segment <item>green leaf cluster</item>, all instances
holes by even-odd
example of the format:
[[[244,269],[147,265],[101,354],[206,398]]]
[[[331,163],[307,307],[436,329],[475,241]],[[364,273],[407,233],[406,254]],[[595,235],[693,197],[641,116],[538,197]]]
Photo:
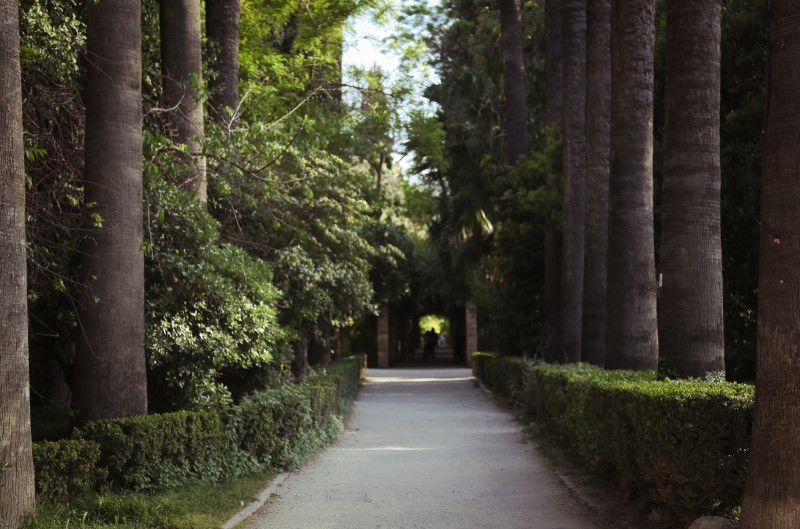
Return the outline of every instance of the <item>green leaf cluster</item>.
[[[151,374],[151,393],[156,408],[169,409],[206,408],[231,401],[231,390],[221,379],[226,374],[263,369],[286,354],[285,334],[278,322],[278,304],[280,293],[273,284],[272,271],[266,263],[249,255],[242,248],[220,241],[219,225],[190,194],[162,180],[155,180],[147,191],[146,318],[146,350]]]
[[[107,478],[108,472],[99,465],[100,457],[100,446],[93,441],[73,440],[63,440],[58,442],[42,442],[34,444],[33,451],[37,488],[37,497],[41,499],[45,498],[62,500],[86,495],[97,489],[99,485]]]

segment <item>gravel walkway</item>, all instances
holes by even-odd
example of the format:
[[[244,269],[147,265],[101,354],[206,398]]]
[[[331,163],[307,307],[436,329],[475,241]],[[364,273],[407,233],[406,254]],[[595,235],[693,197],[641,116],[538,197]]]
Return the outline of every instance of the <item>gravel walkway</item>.
[[[475,387],[469,369],[413,369],[371,370],[346,429],[336,444],[317,456],[299,472],[288,475],[269,501],[249,521],[246,529],[599,529],[593,515],[574,499],[532,445],[526,443],[520,427],[506,410],[499,409],[481,389]]]

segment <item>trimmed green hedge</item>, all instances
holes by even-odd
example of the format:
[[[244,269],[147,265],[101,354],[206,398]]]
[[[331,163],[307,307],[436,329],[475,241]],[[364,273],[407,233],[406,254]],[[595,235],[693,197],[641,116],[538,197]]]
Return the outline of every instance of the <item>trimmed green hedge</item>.
[[[583,364],[560,366],[533,363],[516,358],[501,358],[487,353],[476,353],[473,357],[473,369],[476,377],[522,413],[544,424],[570,446],[591,469],[614,473],[624,491],[644,494],[652,503],[666,507],[677,513],[720,512],[728,511],[738,506],[741,497],[748,455],[754,396],[754,389],[751,385],[693,380],[657,380],[652,372],[609,371]]]
[[[75,432],[73,438],[94,441],[100,446],[101,454],[99,465],[108,470],[108,484],[115,489],[144,490],[167,487],[194,479],[215,482],[256,470],[258,466],[252,456],[233,447],[226,426],[217,412],[176,412],[91,422]]]
[[[144,490],[170,487],[192,480],[216,482],[251,473],[262,468],[280,469],[298,467],[313,452],[331,440],[342,428],[342,416],[357,394],[363,357],[354,357],[332,364],[325,372],[309,377],[303,384],[288,384],[275,389],[257,392],[220,412],[179,412],[92,422],[73,432],[73,439],[34,444],[37,490],[46,497],[65,498],[84,495],[103,486],[121,490]]]
[[[84,495],[94,490],[106,479],[108,474],[107,470],[99,466],[100,454],[100,446],[92,441],[64,440],[56,442],[38,442],[33,444],[37,491],[37,497],[61,499]]]
[[[337,389],[337,397],[339,401],[340,411],[345,412],[358,393],[360,381],[366,376],[367,364],[367,359],[366,355],[359,355],[342,359],[327,366],[325,370],[327,376],[335,382]]]

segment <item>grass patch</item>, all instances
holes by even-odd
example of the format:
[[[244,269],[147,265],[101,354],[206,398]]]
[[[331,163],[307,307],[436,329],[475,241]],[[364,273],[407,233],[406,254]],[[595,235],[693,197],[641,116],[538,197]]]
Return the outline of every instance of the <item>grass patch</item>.
[[[274,473],[264,473],[241,478],[218,484],[189,483],[179,489],[152,493],[129,492],[119,493],[102,493],[65,503],[42,503],[38,505],[34,516],[25,529],[217,529],[245,505],[251,502],[268,481],[274,477]]]

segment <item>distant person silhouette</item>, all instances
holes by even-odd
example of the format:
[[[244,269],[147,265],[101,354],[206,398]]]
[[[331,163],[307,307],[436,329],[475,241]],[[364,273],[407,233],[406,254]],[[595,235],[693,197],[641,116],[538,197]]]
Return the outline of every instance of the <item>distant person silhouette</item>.
[[[436,329],[432,328],[424,334],[424,339],[423,360],[434,359],[435,349],[438,339],[438,333],[434,330]]]

